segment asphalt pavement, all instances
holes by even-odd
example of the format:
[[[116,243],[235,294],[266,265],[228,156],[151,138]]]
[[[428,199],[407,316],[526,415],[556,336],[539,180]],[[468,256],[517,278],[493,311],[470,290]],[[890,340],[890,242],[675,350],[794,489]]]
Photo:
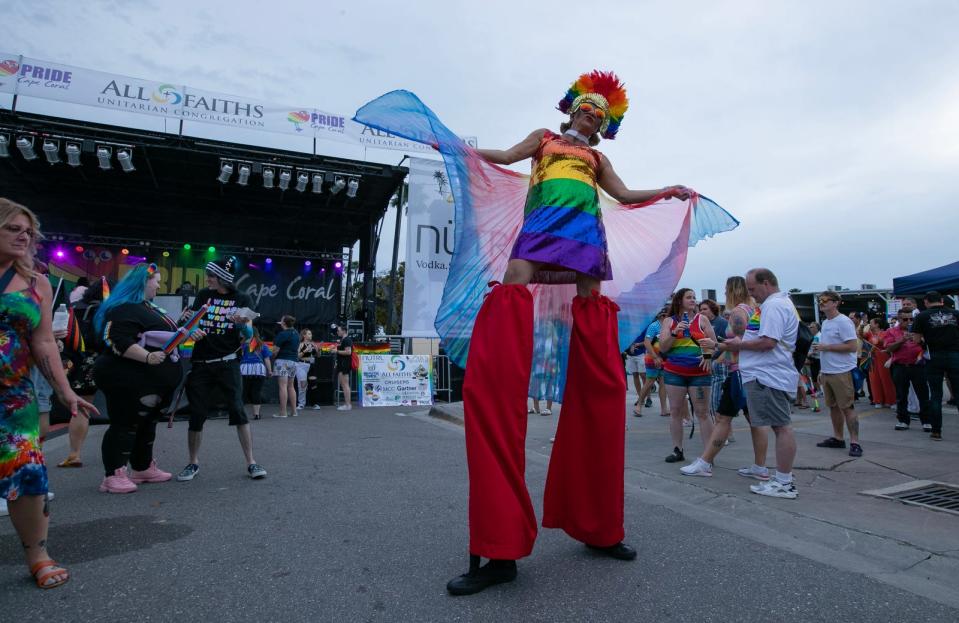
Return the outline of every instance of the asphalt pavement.
[[[49,551],[73,573],[69,584],[47,592],[35,588],[22,561],[20,546],[9,523],[0,521],[0,608],[6,620],[87,621],[724,621],[957,621],[959,610],[954,591],[939,590],[952,579],[952,552],[959,552],[958,517],[858,494],[859,488],[928,474],[907,457],[932,453],[943,478],[959,470],[949,430],[959,432],[953,412],[947,412],[946,440],[934,447],[915,430],[892,441],[915,445],[904,452],[879,439],[890,414],[871,414],[863,423],[865,458],[850,462],[836,454],[815,455],[812,450],[825,416],[802,415],[800,423],[800,498],[794,502],[749,495],[748,482],[733,471],[750,453],[746,430],[720,456],[713,479],[688,479],[661,461],[669,449],[664,420],[653,409],[642,419],[627,417],[626,540],[640,550],[636,562],[622,562],[597,556],[559,531],[542,529],[532,556],[520,562],[518,580],[469,597],[449,597],[444,583],[467,568],[467,479],[460,408],[454,403],[432,417],[421,407],[307,411],[295,418],[254,421],[255,457],[270,473],[263,481],[247,478],[236,435],[223,420],[208,421],[196,480],[143,485],[132,495],[98,494],[100,426],[90,432],[83,469],[62,469],[54,466],[66,453],[66,436],[50,440],[45,448],[54,492]],[[561,409],[551,417],[529,415],[527,481],[539,516],[552,433]],[[155,449],[160,467],[176,473],[186,462],[186,422],[176,422],[171,430],[161,423]],[[688,457],[700,448],[698,438],[689,442]]]

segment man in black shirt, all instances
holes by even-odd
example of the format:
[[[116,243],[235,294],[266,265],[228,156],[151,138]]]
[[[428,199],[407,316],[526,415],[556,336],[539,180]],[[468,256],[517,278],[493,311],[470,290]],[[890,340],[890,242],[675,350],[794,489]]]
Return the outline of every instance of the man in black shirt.
[[[347,411],[351,410],[351,399],[350,376],[352,369],[352,350],[353,344],[352,339],[348,336],[346,327],[340,324],[337,328],[337,334],[340,339],[336,352],[336,367],[338,382],[344,397],[344,403],[337,408],[338,411]]]
[[[218,398],[225,401],[229,415],[229,424],[236,427],[240,443],[246,462],[248,475],[254,479],[263,478],[267,472],[253,458],[250,426],[243,405],[239,350],[244,342],[253,335],[249,319],[235,315],[240,308],[252,306],[249,296],[237,291],[233,285],[238,259],[232,256],[221,260],[208,262],[206,269],[206,287],[198,293],[191,307],[184,312],[185,318],[205,305],[209,306],[198,327],[205,333],[204,339],[196,342],[191,359],[191,370],[186,382],[186,390],[191,412],[188,433],[189,463],[176,478],[179,482],[192,480],[199,470],[198,454],[202,439],[203,425],[211,410],[216,407]]]
[[[947,377],[952,388],[959,388],[959,311],[944,307],[942,294],[933,290],[925,295],[924,300],[926,309],[915,318],[912,327],[912,331],[921,335],[930,353],[930,359],[927,366],[927,376],[930,387],[930,406],[929,413],[932,426],[931,439],[941,440],[943,385],[944,377]]]

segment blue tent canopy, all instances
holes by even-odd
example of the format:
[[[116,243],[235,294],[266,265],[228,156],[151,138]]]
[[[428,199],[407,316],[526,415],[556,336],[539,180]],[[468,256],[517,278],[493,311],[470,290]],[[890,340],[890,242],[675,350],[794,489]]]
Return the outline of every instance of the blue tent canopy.
[[[894,295],[921,294],[934,290],[944,294],[959,294],[959,261],[947,265],[906,276],[894,278],[893,283]]]

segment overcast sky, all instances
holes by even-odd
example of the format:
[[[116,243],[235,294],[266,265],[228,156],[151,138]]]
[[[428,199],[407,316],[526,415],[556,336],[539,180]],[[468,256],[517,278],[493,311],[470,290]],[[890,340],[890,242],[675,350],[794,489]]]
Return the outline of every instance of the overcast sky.
[[[613,69],[628,84],[631,106],[617,140],[600,145],[631,189],[684,183],[713,198],[743,222],[737,231],[704,242],[691,251],[681,286],[721,289],[726,277],[758,264],[772,267],[784,288],[820,289],[829,284],[890,286],[893,277],[945,264],[957,259],[959,165],[959,1],[829,1],[547,2],[425,0],[398,2],[93,1],[8,1],[0,50],[74,65],[348,114],[372,98],[397,87],[415,91],[455,132],[477,136],[482,147],[508,147],[539,127],[557,128],[563,117],[553,108],[579,73],[595,68]],[[331,153],[397,163],[401,152],[369,152],[330,144]],[[381,243],[380,268],[388,268],[392,233]],[[263,144],[281,146],[283,138],[258,132]],[[102,112],[87,110],[91,119],[104,120]]]

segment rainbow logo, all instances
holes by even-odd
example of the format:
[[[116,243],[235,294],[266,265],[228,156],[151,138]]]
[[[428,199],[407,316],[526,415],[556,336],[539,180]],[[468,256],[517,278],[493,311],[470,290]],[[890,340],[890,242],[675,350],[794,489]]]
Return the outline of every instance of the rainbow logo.
[[[298,132],[303,131],[299,124],[308,123],[310,120],[310,114],[305,111],[292,111],[288,113],[288,121],[294,124],[295,130]]]
[[[176,106],[184,99],[181,93],[177,91],[175,85],[163,84],[158,87],[156,91],[152,94],[151,99],[158,104],[164,104]]]
[[[0,77],[6,77],[14,75],[18,73],[20,65],[19,65],[18,61],[11,59],[0,62]]]
[[[387,364],[387,369],[391,372],[400,372],[406,369],[406,362],[399,358],[401,356],[393,356]]]

